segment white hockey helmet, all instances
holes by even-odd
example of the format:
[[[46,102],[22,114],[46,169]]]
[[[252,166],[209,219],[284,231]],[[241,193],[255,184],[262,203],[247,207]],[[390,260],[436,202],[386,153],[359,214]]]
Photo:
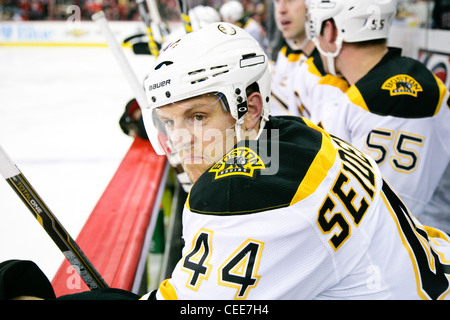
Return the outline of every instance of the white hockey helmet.
[[[250,85],[257,83],[263,102],[263,108],[260,125],[260,135],[269,116],[270,74],[267,56],[256,40],[246,31],[232,24],[222,22],[210,24],[199,30],[186,34],[163,49],[144,83],[149,107],[142,109],[144,123],[150,140],[157,154],[169,154],[180,150],[173,150],[168,133],[163,129],[157,115],[159,108],[171,104],[175,104],[180,101],[206,94],[213,93],[220,96],[236,121],[236,133],[239,140],[240,125],[247,111],[247,101],[246,90]]]
[[[379,39],[388,39],[390,26],[395,15],[397,6],[397,0],[307,0],[307,15],[305,23],[307,37],[315,42],[316,46],[321,53],[327,57],[329,61],[339,55],[343,42],[353,43]],[[317,36],[320,35],[323,23],[332,18],[337,28],[338,33],[336,42],[337,46],[337,51],[333,53],[323,51],[317,41]]]
[[[244,8],[242,4],[238,1],[234,0],[229,0],[222,5],[219,11],[223,21],[227,22],[234,23],[240,20],[244,15]]]
[[[220,22],[221,18],[218,11],[212,7],[208,6],[199,5],[189,10],[189,16],[193,30],[197,30],[211,23],[216,22]]]

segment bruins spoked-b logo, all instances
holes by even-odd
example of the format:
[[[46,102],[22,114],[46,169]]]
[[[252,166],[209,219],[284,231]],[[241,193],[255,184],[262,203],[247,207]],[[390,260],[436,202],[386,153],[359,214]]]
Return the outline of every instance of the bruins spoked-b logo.
[[[241,175],[251,177],[253,177],[255,170],[261,170],[266,168],[264,164],[258,155],[252,150],[246,147],[238,147],[229,152],[208,171],[215,174],[215,179],[233,175]]]
[[[423,90],[421,86],[415,79],[408,75],[403,74],[397,75],[390,78],[382,84],[382,89],[390,91],[390,96],[403,95],[409,95],[417,97],[418,92],[422,92]]]
[[[219,24],[217,27],[219,31],[225,34],[231,35],[235,35],[237,33],[235,28],[232,27],[225,24]]]

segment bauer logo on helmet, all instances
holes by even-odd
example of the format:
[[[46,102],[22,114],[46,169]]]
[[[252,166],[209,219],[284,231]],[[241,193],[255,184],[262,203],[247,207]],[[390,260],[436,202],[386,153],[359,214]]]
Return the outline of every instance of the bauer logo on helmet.
[[[148,87],[148,91],[149,91],[159,88],[169,85],[171,80],[169,79],[162,81],[158,83],[150,84]]]

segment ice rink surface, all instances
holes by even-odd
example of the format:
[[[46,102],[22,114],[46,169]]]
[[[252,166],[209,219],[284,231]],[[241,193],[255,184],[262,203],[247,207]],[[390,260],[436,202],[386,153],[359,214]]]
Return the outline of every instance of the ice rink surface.
[[[47,205],[74,239],[76,238],[126,153],[133,140],[122,132],[118,123],[126,104],[133,96],[132,90],[109,48],[105,47],[0,47],[0,143]],[[5,180],[1,177],[0,186],[0,260],[21,259],[35,261],[51,280],[64,259],[63,255]],[[136,56],[128,49],[123,49],[139,81],[143,80],[152,62],[152,56]]]

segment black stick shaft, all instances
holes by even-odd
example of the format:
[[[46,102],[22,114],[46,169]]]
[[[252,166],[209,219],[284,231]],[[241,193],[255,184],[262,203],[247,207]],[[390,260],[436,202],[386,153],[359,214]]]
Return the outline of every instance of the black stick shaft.
[[[149,49],[151,54],[156,58],[158,57],[159,53],[159,51],[156,43],[154,39],[151,23],[151,19],[149,15],[147,14],[145,6],[144,0],[137,0],[136,2],[138,5],[139,12],[146,26],[149,40]]]
[[[189,33],[193,31],[192,28],[189,15],[188,16],[188,11],[189,9],[187,5],[186,0],[178,0],[179,11],[180,13],[181,19],[183,23],[186,33]]]
[[[73,239],[58,220],[17,167],[9,158],[0,146],[0,172],[8,183],[20,198],[47,233],[62,252],[67,259],[79,274],[90,290],[95,290],[101,288],[108,288],[107,284]]]

